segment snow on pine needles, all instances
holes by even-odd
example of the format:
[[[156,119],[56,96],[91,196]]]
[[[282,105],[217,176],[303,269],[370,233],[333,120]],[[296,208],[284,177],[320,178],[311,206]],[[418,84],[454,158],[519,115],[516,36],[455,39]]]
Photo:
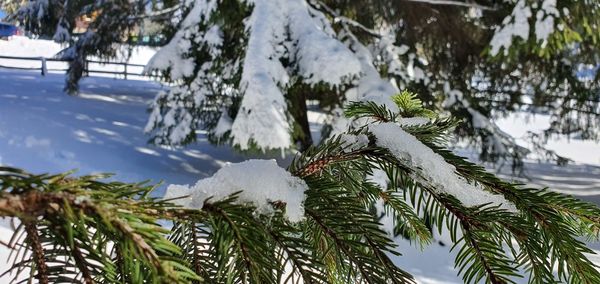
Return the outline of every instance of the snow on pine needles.
[[[513,212],[517,212],[515,206],[501,195],[493,194],[478,186],[471,184],[464,179],[458,176],[455,172],[455,167],[446,162],[441,156],[425,145],[416,138],[405,131],[395,123],[382,123],[369,126],[369,131],[375,135],[377,145],[387,149],[397,158],[401,161],[407,162],[411,165],[414,172],[414,179],[426,185],[431,185],[433,189],[439,191],[439,193],[448,194],[455,197],[464,205],[469,207],[488,204],[492,206],[500,206],[500,208]]]
[[[239,192],[237,203],[243,204],[250,203],[257,207],[257,213],[269,215],[273,209],[271,202],[282,202],[286,204],[285,216],[292,222],[301,221],[304,217],[304,211],[303,204],[306,197],[304,193],[308,188],[307,184],[301,179],[292,175],[284,169],[278,166],[275,160],[248,160],[240,163],[229,164],[220,169],[211,177],[199,180],[194,186],[178,185],[171,185],[167,188],[165,199],[184,197],[184,198],[175,199],[175,203],[187,208],[201,208],[206,200],[216,201],[226,198],[232,194]]]

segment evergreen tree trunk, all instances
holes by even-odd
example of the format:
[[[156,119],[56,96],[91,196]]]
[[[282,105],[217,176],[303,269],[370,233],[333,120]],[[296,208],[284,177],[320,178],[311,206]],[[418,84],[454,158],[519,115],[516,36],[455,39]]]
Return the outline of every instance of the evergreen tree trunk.
[[[298,149],[303,152],[310,147],[313,143],[308,120],[306,100],[310,92],[310,88],[303,84],[299,84],[290,89],[289,101],[291,114],[295,122],[294,133],[294,142],[298,145]]]
[[[79,88],[79,82],[87,68],[86,67],[85,57],[81,58],[79,55],[78,57],[73,59],[69,64],[69,68],[67,72],[67,77],[65,86],[64,91],[71,95],[77,95]]]

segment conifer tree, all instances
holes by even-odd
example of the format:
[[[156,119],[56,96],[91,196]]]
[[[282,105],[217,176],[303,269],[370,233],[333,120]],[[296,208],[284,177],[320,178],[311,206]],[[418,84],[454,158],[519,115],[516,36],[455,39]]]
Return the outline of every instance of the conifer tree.
[[[331,115],[330,126],[335,130],[341,109],[349,101],[394,95],[400,87],[415,90],[430,109],[449,112],[467,122],[456,129],[457,135],[476,138],[481,148],[481,159],[489,161],[512,160],[515,167],[531,151],[517,145],[514,139],[499,129],[489,118],[525,108],[553,115],[550,129],[530,138],[539,146],[552,134],[576,135],[585,139],[596,139],[599,119],[598,96],[597,73],[593,71],[598,62],[597,33],[588,27],[598,26],[598,7],[591,2],[581,1],[478,1],[474,3],[455,1],[322,1],[314,0],[256,1],[211,1],[189,2],[189,14],[179,25],[178,32],[167,46],[148,65],[149,70],[160,70],[176,87],[157,96],[147,128],[157,144],[180,145],[194,141],[197,129],[205,129],[213,142],[228,142],[242,149],[290,148],[299,143],[302,151],[310,142],[305,100],[317,100],[320,108]],[[540,147],[542,153],[554,161],[565,162],[564,157]],[[344,61],[343,73],[333,72],[322,66],[334,66],[337,61]],[[278,102],[269,108],[253,102],[259,97]],[[282,28],[264,30],[263,21]],[[301,14],[310,16],[300,23],[294,20]],[[314,61],[320,61],[321,70],[313,69]],[[253,74],[267,80],[248,80]],[[345,46],[328,45],[334,39]],[[268,18],[260,13],[268,11]],[[252,44],[265,39],[260,45]],[[264,137],[265,133],[277,135]],[[260,15],[260,21],[252,21]]]
[[[439,117],[422,107],[415,95],[404,92],[393,97],[394,103],[387,106],[373,102],[351,102],[344,113],[352,122],[351,127],[298,155],[287,169],[280,168],[273,160],[252,160],[227,166],[193,186],[170,185],[163,199],[152,197],[153,186],[100,181],[100,176],[35,175],[13,168],[0,167],[0,216],[16,218],[17,230],[8,246],[14,249],[12,270],[25,278],[34,277],[40,283],[69,282],[102,283],[412,283],[412,276],[394,263],[392,257],[403,257],[391,237],[402,234],[419,245],[430,244],[433,231],[449,231],[457,255],[455,260],[457,271],[466,283],[510,283],[521,276],[533,283],[599,283],[600,275],[596,266],[584,255],[592,252],[579,237],[598,240],[600,208],[555,192],[505,182],[444,148],[456,120]]]
[[[489,161],[512,160],[514,166],[531,151],[517,145],[512,137],[503,132],[492,122],[491,118],[522,109],[549,114],[552,119],[549,130],[531,134],[532,143],[548,158],[562,162],[566,160],[558,154],[544,149],[543,142],[552,135],[570,135],[585,139],[598,139],[599,108],[598,75],[598,5],[593,1],[520,0],[506,1],[427,1],[411,0],[393,1],[377,0],[357,1],[335,0],[201,0],[197,1],[158,1],[153,7],[173,16],[173,25],[167,25],[166,33],[172,39],[148,65],[148,72],[160,71],[164,80],[172,85],[169,92],[159,94],[152,107],[147,129],[155,143],[176,146],[194,142],[198,130],[206,130],[210,140],[216,143],[229,143],[241,149],[305,149],[313,143],[307,117],[307,100],[318,104],[320,109],[330,115],[328,133],[335,129],[342,109],[347,103],[381,93],[391,96],[401,89],[415,90],[430,109],[449,112],[467,122],[456,128],[456,135],[473,138],[480,147],[482,159]],[[91,1],[83,8],[60,8],[81,5],[82,1],[65,1],[63,5],[37,0],[28,3],[19,13],[25,23],[37,25],[47,30],[39,33],[65,30],[58,26],[72,26],[73,17],[92,10],[102,14],[94,24],[100,42],[81,40],[71,42],[68,54],[72,61],[67,84],[68,90],[75,91],[82,72],[81,61],[88,55],[114,56],[114,44],[121,41],[118,35],[149,13],[138,4],[123,4],[116,10],[100,7],[117,3],[113,1]]]

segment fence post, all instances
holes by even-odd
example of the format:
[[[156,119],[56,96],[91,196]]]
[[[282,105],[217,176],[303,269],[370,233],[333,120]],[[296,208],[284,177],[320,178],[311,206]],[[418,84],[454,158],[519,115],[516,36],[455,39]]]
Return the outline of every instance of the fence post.
[[[124,66],[124,79],[127,80],[127,63],[125,63]]]
[[[44,76],[47,74],[47,68],[46,59],[45,57],[41,57],[41,75]]]

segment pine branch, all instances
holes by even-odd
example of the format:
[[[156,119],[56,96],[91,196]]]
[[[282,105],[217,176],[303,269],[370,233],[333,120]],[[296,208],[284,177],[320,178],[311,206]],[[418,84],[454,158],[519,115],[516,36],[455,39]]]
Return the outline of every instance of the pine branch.
[[[181,220],[175,223],[173,227],[169,238],[173,243],[182,248],[182,255],[198,275],[205,279],[210,279],[215,283],[220,283],[225,282],[220,279],[218,270],[219,264],[218,256],[215,247],[213,243],[214,235],[209,226],[203,223],[207,219],[192,219],[188,220]]]
[[[582,277],[583,279],[590,277],[587,281],[594,281],[598,278],[598,273],[583,254],[585,252],[591,252],[582,243],[571,236],[576,234],[569,229],[567,225],[562,223],[561,218],[547,209],[560,209],[570,206],[555,206],[545,203],[552,200],[551,196],[563,196],[558,194],[545,192],[541,195],[549,195],[544,198],[536,198],[534,196],[544,191],[536,190],[532,191],[520,189],[520,190],[509,184],[500,180],[479,167],[467,162],[462,158],[457,157],[445,150],[440,150],[438,146],[431,149],[437,149],[437,152],[445,157],[447,161],[457,167],[457,171],[464,174],[468,178],[486,186],[491,190],[504,194],[510,201],[514,202],[516,206],[523,210],[531,212],[534,220],[538,223],[542,223],[540,229],[545,231],[547,237],[543,239],[537,239],[533,242],[548,242],[553,245],[554,253],[550,254],[552,261],[566,261],[567,266],[559,266],[559,271],[560,277],[566,279],[565,268],[572,272],[569,275],[576,278]],[[532,272],[533,279],[538,279],[543,280],[549,277],[547,268],[539,268],[544,262],[539,260],[539,257],[527,260],[532,262],[535,268]],[[581,205],[583,208],[594,209],[594,206],[584,206],[585,203]],[[527,255],[533,256],[531,249],[528,249]],[[550,222],[546,222],[548,217],[556,221]],[[536,235],[536,232],[531,232],[532,237]],[[594,214],[587,211],[588,216]],[[528,191],[532,194],[524,194]]]
[[[334,18],[334,22],[342,22],[346,26],[351,26],[359,29],[372,37],[379,38],[383,37],[383,35],[376,31],[372,29],[366,27],[360,23],[349,18],[341,15],[333,9],[326,5],[323,1],[313,0],[309,0],[308,3],[312,7],[317,10],[325,12]]]
[[[210,225],[218,236],[212,237],[213,245],[218,248],[227,248],[228,254],[218,256],[229,262],[232,256],[235,264],[234,269],[227,277],[229,282],[236,279],[243,282],[260,283],[275,283],[275,278],[274,273],[277,269],[277,263],[272,246],[265,229],[253,216],[251,207],[234,204],[233,203],[237,197],[234,195],[224,200],[213,202],[205,202],[202,209],[211,215]],[[227,267],[219,266],[219,269],[225,269]]]
[[[503,181],[486,171],[481,167],[471,163],[447,150],[441,148],[435,145],[427,145],[443,157],[446,161],[454,165],[459,173],[468,179],[483,185],[490,190],[504,195],[509,200],[515,203],[518,208],[529,213],[536,222],[541,225],[540,229],[545,231],[550,242],[554,245],[553,249],[557,251],[550,256],[555,261],[566,261],[567,266],[559,266],[559,275],[566,280],[566,269],[571,271],[570,275],[578,275],[573,277],[590,277],[587,281],[595,281],[600,278],[600,274],[589,261],[581,261],[588,259],[582,254],[591,252],[579,241],[574,238],[575,235],[597,236],[600,219],[596,217],[600,211],[596,206],[556,193],[540,190],[518,188],[514,185]],[[557,214],[573,216],[577,222],[582,221],[588,226],[577,226],[582,229],[586,228],[578,234],[570,229],[568,224]],[[546,272],[539,272],[538,275],[545,278]],[[548,218],[554,221],[548,223]]]
[[[28,222],[25,222],[24,227],[28,237],[27,239],[33,249],[32,248],[32,252],[34,260],[36,267],[35,267],[37,272],[36,276],[39,282],[43,284],[49,284],[48,273],[48,267],[45,260],[45,253],[41,243],[35,223],[31,221]]]
[[[288,283],[288,280],[294,275],[296,270],[300,275],[303,283],[327,283],[326,278],[325,279],[326,273],[324,265],[315,255],[311,248],[311,243],[302,238],[296,237],[297,233],[297,230],[291,226],[282,222],[275,221],[269,231],[271,237],[285,253],[284,258],[287,258],[292,264],[294,271],[291,272],[287,279],[279,282],[282,283]]]
[[[391,193],[381,192],[380,195],[384,201],[384,205],[388,206],[394,211],[398,225],[396,227],[396,231],[403,232],[407,232],[409,239],[416,239],[420,242],[421,246],[431,243],[432,235],[428,228],[418,215],[413,211],[414,209],[396,196]]]
[[[404,1],[420,3],[435,5],[452,6],[464,7],[471,8],[475,8],[483,10],[497,10],[497,8],[493,7],[486,6],[475,3],[463,2],[459,1],[447,0],[404,0]]]
[[[373,102],[352,102],[345,108],[344,113],[346,116],[356,118],[363,118],[367,117],[376,120],[374,121],[387,122],[394,121],[398,118],[398,114],[396,114],[391,111],[384,106]]]
[[[36,226],[35,236],[30,229],[25,231],[29,239],[39,239],[39,241],[22,247],[33,252],[34,259],[30,260],[25,259],[12,267],[19,270],[27,266],[39,275],[44,275],[49,282],[68,280],[78,282],[115,281],[116,277],[112,261],[110,242],[121,250],[120,255],[124,263],[136,263],[137,269],[123,269],[120,278],[141,279],[152,276],[158,282],[181,283],[198,277],[176,260],[169,257],[179,254],[179,249],[165,239],[166,230],[162,229],[155,224],[156,216],[164,212],[171,212],[162,216],[178,216],[181,210],[170,210],[171,204],[144,197],[153,187],[142,188],[137,184],[107,183],[96,182],[92,176],[69,180],[65,175],[49,176],[45,175],[35,176],[2,167],[1,171],[11,172],[7,176],[0,175],[0,216],[19,218],[25,224],[40,217],[44,226]],[[44,261],[53,266],[42,266],[38,257],[40,247],[44,250]]]
[[[359,275],[355,276],[350,268],[348,276],[352,275],[368,283],[377,283],[389,281],[395,282],[413,282],[412,276],[391,264],[385,252],[395,253],[395,245],[379,227],[379,224],[374,221],[372,215],[368,213],[362,204],[357,204],[354,198],[334,183],[328,182],[328,178],[321,177],[310,180],[308,184],[319,184],[320,190],[309,195],[305,204],[306,215],[314,222],[314,229],[320,231],[342,254],[334,261],[342,266],[345,258],[349,263],[351,268],[356,268]]]
[[[70,248],[75,261],[75,264],[82,275],[83,281],[86,284],[90,284],[95,283],[93,279],[92,273],[85,264],[89,263],[87,258],[83,254],[81,249],[77,243],[74,241],[70,243]],[[66,236],[69,234],[61,229],[62,234]],[[66,224],[69,225],[71,224]]]

